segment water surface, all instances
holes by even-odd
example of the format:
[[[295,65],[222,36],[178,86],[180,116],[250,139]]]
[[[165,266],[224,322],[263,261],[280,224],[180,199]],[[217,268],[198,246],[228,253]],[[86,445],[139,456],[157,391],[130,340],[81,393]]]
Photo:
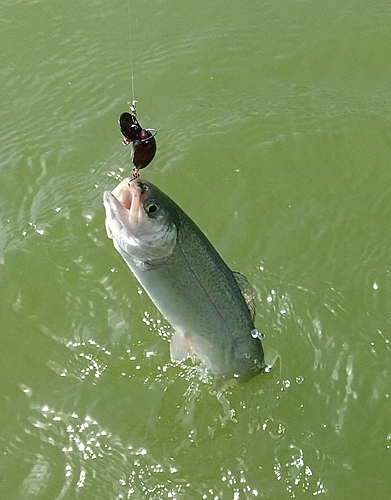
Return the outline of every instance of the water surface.
[[[1,236],[0,240],[1,416],[1,497],[5,499],[77,499],[171,498],[184,499],[389,498],[391,487],[390,263],[391,177],[391,73],[389,61],[391,9],[389,2],[332,1],[201,2],[187,6],[164,0],[153,2],[56,2],[34,0],[22,2],[2,1]],[[139,287],[105,235],[102,194],[130,171],[129,150],[122,147],[116,120],[132,99],[132,74],[141,125],[158,129],[158,154],[144,176],[166,191],[201,227],[231,267],[249,276],[258,297],[257,327],[266,334],[264,349],[280,354],[272,372],[216,396],[210,375],[197,364],[173,365],[168,358],[171,329]]]

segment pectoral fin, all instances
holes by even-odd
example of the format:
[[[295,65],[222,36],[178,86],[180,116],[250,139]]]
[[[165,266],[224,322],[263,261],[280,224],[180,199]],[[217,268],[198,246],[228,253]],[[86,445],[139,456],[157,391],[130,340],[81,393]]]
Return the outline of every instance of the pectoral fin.
[[[170,353],[171,361],[180,362],[185,360],[190,357],[194,361],[195,354],[189,339],[184,335],[177,332],[174,332],[170,342]]]
[[[255,294],[253,289],[247,278],[242,273],[238,272],[232,272],[235,279],[243,297],[249,310],[251,317],[254,322],[255,319],[256,311],[256,307]]]

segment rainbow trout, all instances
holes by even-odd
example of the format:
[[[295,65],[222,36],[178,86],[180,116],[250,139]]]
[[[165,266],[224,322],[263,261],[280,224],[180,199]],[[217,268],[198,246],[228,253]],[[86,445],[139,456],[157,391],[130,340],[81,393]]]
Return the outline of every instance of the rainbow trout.
[[[213,372],[217,380],[236,379],[243,381],[249,380],[266,369],[260,333],[254,327],[255,299],[253,290],[245,277],[239,273],[232,272],[203,233],[175,202],[153,184],[144,180],[126,178],[112,191],[104,192],[103,201],[106,212],[106,228],[108,237],[112,239],[115,247],[156,306],[175,330],[170,342],[170,352],[172,361],[182,361],[189,357],[193,359],[197,357]]]

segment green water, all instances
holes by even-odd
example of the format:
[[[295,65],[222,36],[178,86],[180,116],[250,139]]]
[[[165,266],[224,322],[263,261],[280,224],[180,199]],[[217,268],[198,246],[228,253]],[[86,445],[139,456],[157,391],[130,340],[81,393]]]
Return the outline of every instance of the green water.
[[[3,1],[1,9],[1,91],[0,384],[0,497],[5,500],[27,499],[278,499],[323,497],[333,499],[389,499],[391,494],[391,229],[391,5],[389,1],[205,1],[186,4],[166,1]],[[129,150],[122,147],[117,120],[132,98],[132,72],[141,124],[158,129],[158,154],[144,175],[175,199],[202,228],[231,267],[249,276],[258,297],[257,327],[266,334],[264,350],[280,354],[272,372],[215,396],[210,376],[198,364],[171,365],[169,357],[170,328],[138,286],[105,234],[102,193],[130,171]]]

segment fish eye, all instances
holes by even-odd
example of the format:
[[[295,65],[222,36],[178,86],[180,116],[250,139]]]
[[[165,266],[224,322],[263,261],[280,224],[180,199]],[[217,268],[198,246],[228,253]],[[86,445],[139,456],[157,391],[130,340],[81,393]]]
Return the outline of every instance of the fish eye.
[[[152,202],[146,206],[146,209],[148,213],[152,214],[157,212],[159,207],[158,206],[157,204]]]

